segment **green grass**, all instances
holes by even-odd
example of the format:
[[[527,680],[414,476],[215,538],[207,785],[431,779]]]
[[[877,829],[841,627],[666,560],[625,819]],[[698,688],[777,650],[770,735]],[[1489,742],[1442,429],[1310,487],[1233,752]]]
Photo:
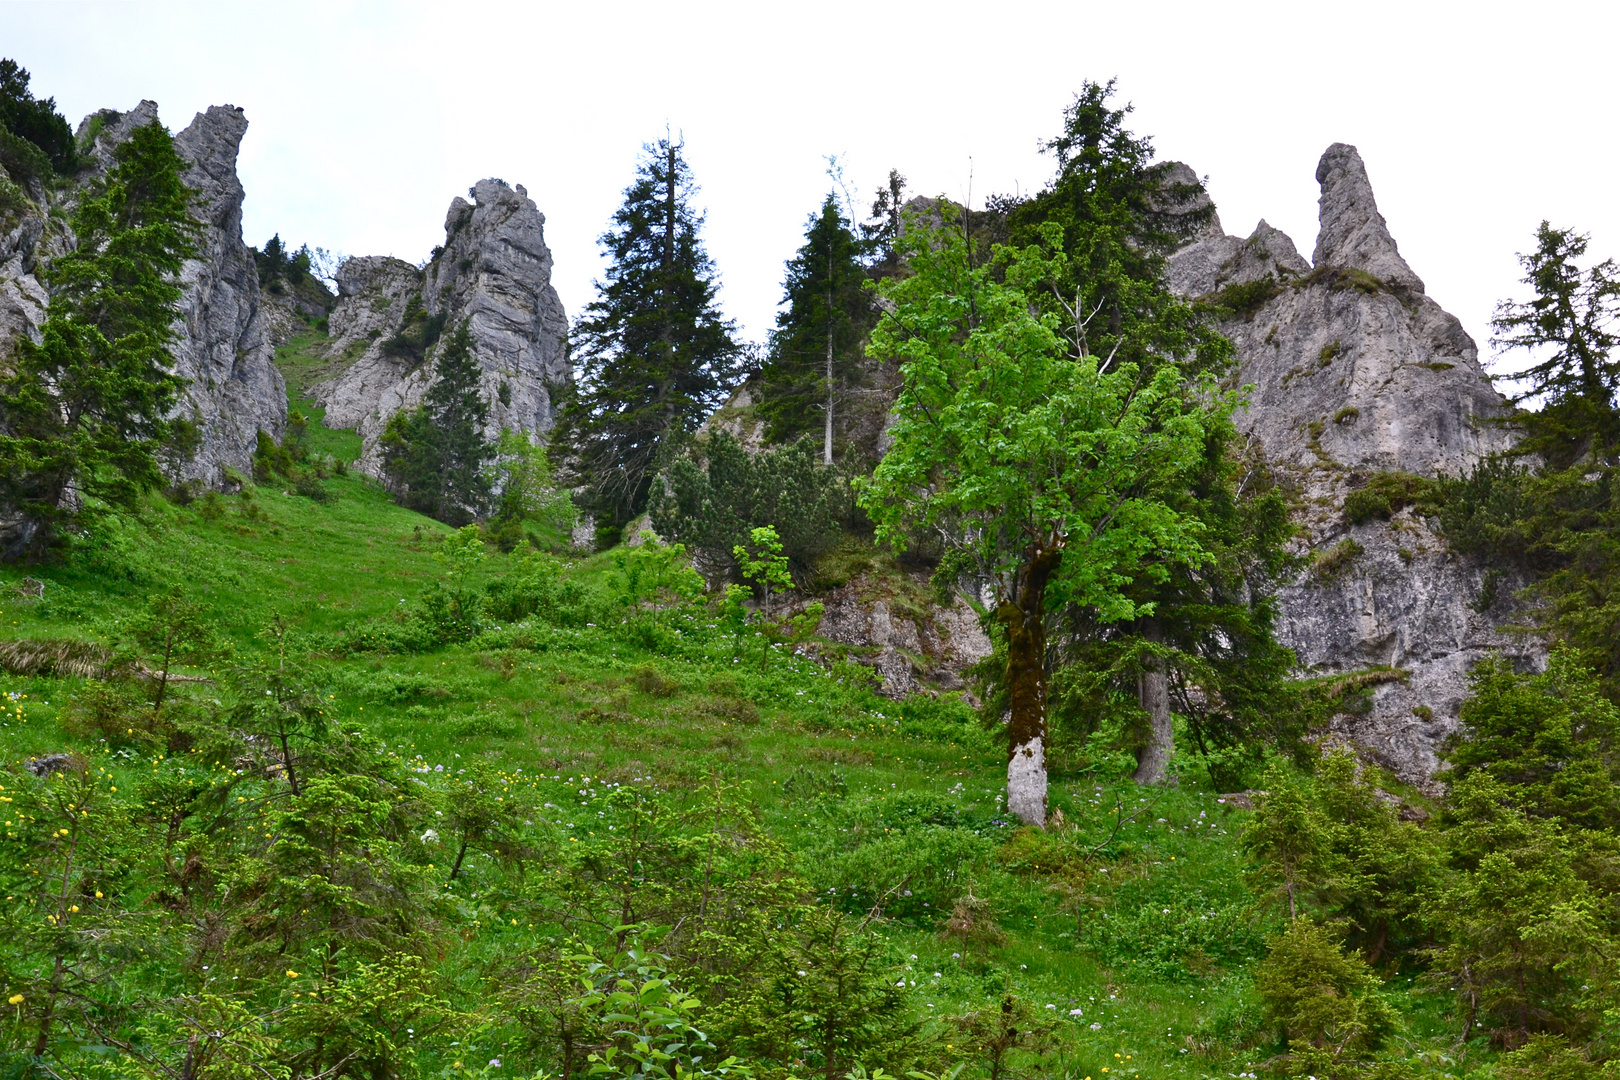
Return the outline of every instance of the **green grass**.
[[[739,785],[819,895],[864,911],[871,897],[843,893],[858,817],[907,792],[942,801],[989,854],[970,886],[989,901],[1007,940],[982,955],[939,932],[942,903],[915,904],[883,924],[919,1014],[940,1017],[984,1006],[1010,988],[1061,1020],[1061,1048],[1033,1067],[1046,1075],[1086,1077],[1210,1077],[1256,1070],[1274,1051],[1270,1034],[1260,1030],[1248,973],[1276,916],[1258,910],[1243,885],[1236,838],[1245,816],[1221,804],[1195,768],[1173,790],[1145,794],[1105,767],[1053,776],[1052,806],[1063,814],[1062,845],[1014,828],[1000,812],[1004,754],[959,701],[891,702],[805,658],[780,655],[762,670],[757,646],[719,632],[711,613],[696,607],[664,615],[664,637],[646,641],[620,628],[531,625],[493,629],[465,644],[416,655],[320,655],[335,727],[370,731],[399,759],[433,766],[482,757],[555,804],[573,805],[584,778],[690,792],[717,776]],[[323,505],[267,487],[223,499],[224,516],[207,521],[201,500],[184,507],[154,500],[136,516],[106,518],[57,566],[0,569],[0,620],[6,636],[110,640],[150,593],[177,583],[200,601],[241,655],[266,647],[258,632],[276,613],[292,619],[308,643],[330,643],[347,628],[408,610],[440,572],[431,555],[445,527],[396,506],[378,487],[353,476],[326,481],[336,498]],[[82,680],[0,676],[0,691],[16,696],[0,729],[0,755],[10,763],[72,744],[57,721]],[[495,876],[474,859],[453,921],[459,945],[445,960],[451,978],[476,999],[475,960],[529,941],[498,897],[472,902]],[[1393,984],[1415,1053],[1447,1052],[1456,1029],[1443,1002],[1397,977]],[[80,742],[125,783],[168,771],[206,772],[208,763],[160,753]],[[612,574],[611,552],[569,564],[569,575],[600,587]],[[894,569],[850,547],[837,555],[843,570],[894,577]],[[1117,806],[1146,810],[1088,863],[1071,857],[1104,841],[1115,827]],[[837,776],[847,784],[846,794],[804,795],[803,780]],[[16,589],[25,573],[46,582],[44,601],[21,599]],[[514,557],[493,554],[480,571],[487,578],[507,572]]]

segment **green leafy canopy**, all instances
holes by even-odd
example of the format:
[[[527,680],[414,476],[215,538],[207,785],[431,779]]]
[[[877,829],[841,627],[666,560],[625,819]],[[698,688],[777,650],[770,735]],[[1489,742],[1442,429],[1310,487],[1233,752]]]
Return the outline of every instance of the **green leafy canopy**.
[[[1198,521],[1173,510],[1166,497],[1183,483],[1211,428],[1223,424],[1235,401],[1207,380],[1190,383],[1173,362],[1149,372],[1135,363],[1114,364],[1069,336],[1061,314],[1039,310],[1031,300],[1073,273],[1056,225],[1043,226],[1039,245],[998,249],[993,265],[974,266],[948,207],[941,228],[929,229],[919,220],[900,242],[914,274],[885,284],[883,294],[894,310],[873,332],[873,354],[899,363],[906,381],[897,405],[892,448],[860,495],[883,540],[902,545],[913,530],[941,530],[970,564],[1008,586],[1034,549],[1061,551],[1063,560],[1048,592],[1048,607],[1074,602],[1096,608],[1106,620],[1130,619],[1151,610],[1127,592],[1137,566],[1150,556],[1159,575],[1175,564],[1198,564],[1207,558]]]

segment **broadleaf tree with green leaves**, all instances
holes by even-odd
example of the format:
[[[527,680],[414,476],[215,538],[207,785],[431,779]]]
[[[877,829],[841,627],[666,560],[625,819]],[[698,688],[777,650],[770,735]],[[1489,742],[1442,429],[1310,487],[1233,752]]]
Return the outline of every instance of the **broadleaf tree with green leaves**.
[[[1028,823],[1044,822],[1046,805],[1047,624],[1054,610],[1073,603],[1092,607],[1105,622],[1151,615],[1151,603],[1134,600],[1129,588],[1144,565],[1154,575],[1207,560],[1199,519],[1175,510],[1173,496],[1184,487],[1211,431],[1227,423],[1234,401],[1206,379],[1192,380],[1169,358],[1150,371],[1088,349],[1082,319],[1039,308],[1037,299],[1077,272],[1054,223],[1043,227],[1036,245],[995,248],[990,264],[975,264],[952,207],[942,203],[939,227],[915,218],[899,243],[913,273],[883,284],[889,313],[873,332],[872,355],[899,365],[904,385],[895,407],[892,448],[859,495],[882,540],[901,547],[922,533],[940,538],[947,550],[941,574],[975,573],[992,584],[994,621],[1004,639],[1009,741],[1009,807]]]

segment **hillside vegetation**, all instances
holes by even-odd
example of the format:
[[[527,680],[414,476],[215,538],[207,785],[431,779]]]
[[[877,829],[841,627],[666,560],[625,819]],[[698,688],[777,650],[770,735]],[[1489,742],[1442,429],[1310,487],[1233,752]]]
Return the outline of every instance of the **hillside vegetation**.
[[[1254,967],[1284,916],[1245,887],[1239,837],[1249,816],[1188,768],[1178,788],[1152,792],[1128,783],[1129,755],[1105,754],[1053,780],[1051,829],[1018,828],[1003,811],[1004,755],[959,699],[881,699],[856,666],[825,667],[777,646],[682,585],[677,561],[650,547],[560,562],[541,611],[514,622],[487,617],[438,641],[422,629],[437,588],[501,594],[546,556],[491,553],[460,580],[439,554],[451,532],[355,477],[335,477],[325,504],[267,486],[103,519],[60,565],[2,572],[7,635],[45,655],[69,640],[120,651],[150,599],[178,586],[230,654],[192,667],[157,725],[143,687],[65,675],[4,676],[9,916],[7,995],[48,993],[50,957],[66,948],[74,971],[49,1042],[52,1059],[82,1075],[163,1074],[157,1062],[178,1068],[197,1023],[242,1022],[218,1048],[223,1060],[290,1063],[298,1076],[344,1052],[389,1061],[370,1075],[518,1075],[563,1065],[568,989],[591,981],[589,963],[549,983],[546,974],[591,947],[614,971],[613,949],[635,943],[706,1004],[689,1014],[726,1054],[743,1052],[764,1073],[965,1065],[975,1074],[1010,1068],[1051,1076],[1216,1076],[1256,1070],[1282,1048],[1253,987]],[[319,718],[294,743],[306,796],[291,798],[274,744],[230,729],[255,666],[281,663],[320,694]],[[1420,994],[1412,979],[1391,971],[1405,1057],[1459,1071],[1489,1055],[1482,1046],[1455,1047],[1450,994]],[[329,783],[332,847],[318,850],[307,792]],[[65,791],[77,791],[76,851],[52,842]],[[27,761],[67,753],[71,763],[45,780],[27,772]],[[18,1008],[10,1045],[31,1044],[39,1017]],[[841,1012],[844,1025],[829,1065],[814,1043]],[[807,1015],[775,1016],[770,994],[789,995]],[[60,930],[46,925],[61,894],[70,902]]]

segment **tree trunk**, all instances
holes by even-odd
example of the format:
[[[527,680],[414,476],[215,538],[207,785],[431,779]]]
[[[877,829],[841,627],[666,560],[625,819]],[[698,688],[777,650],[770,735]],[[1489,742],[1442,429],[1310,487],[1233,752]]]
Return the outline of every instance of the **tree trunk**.
[[[824,465],[831,466],[833,462],[834,417],[834,359],[832,335],[829,326],[826,361],[826,371],[827,393],[824,422]]]
[[[1138,767],[1132,779],[1138,784],[1157,785],[1171,782],[1167,776],[1167,769],[1174,746],[1174,738],[1170,708],[1168,678],[1162,662],[1156,659],[1150,661],[1151,666],[1138,677],[1139,702],[1149,717],[1148,742],[1137,751]],[[1156,624],[1150,622],[1144,635],[1147,640],[1156,643],[1163,639]]]
[[[1044,754],[1047,687],[1045,664],[1046,640],[1044,597],[1047,583],[1061,562],[1062,550],[1035,549],[1020,575],[1015,601],[1003,601],[996,614],[1004,629],[1007,643],[1006,681],[1009,694],[1008,810],[1028,825],[1044,826],[1047,801],[1047,777]]]

